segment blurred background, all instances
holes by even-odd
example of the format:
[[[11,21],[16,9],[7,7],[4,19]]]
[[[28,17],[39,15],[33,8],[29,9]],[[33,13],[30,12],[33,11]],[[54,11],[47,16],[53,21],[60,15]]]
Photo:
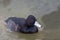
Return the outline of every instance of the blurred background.
[[[60,0],[0,0],[0,36],[1,34],[0,39],[1,40],[60,40]],[[17,17],[21,17],[26,18],[29,14],[30,16],[30,14],[35,16],[40,24],[43,25],[41,26],[45,28],[44,29],[41,33],[39,30],[39,33],[35,34],[23,34],[14,32],[10,33],[6,31],[6,26],[4,24],[4,20],[9,17],[13,16]]]

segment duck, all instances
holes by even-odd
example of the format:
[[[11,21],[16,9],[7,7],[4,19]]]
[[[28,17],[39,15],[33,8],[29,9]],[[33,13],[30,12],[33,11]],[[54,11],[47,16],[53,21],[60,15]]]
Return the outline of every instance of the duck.
[[[26,19],[24,18],[13,17],[9,17],[9,18],[5,20],[6,25],[7,23],[7,28],[10,32],[15,31],[23,33],[38,33],[38,31],[39,27],[41,29],[42,28],[41,24],[38,23],[36,17],[32,15],[29,15]]]

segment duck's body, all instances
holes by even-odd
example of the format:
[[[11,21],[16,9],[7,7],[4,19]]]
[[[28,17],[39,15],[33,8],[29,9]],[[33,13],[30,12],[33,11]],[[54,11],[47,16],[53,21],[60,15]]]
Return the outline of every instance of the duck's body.
[[[4,21],[7,23],[9,29],[13,31],[23,32],[22,33],[37,33],[38,32],[38,28],[33,24],[30,26],[30,24],[29,23],[30,21],[28,23],[26,22],[26,19],[23,18],[9,17],[7,20]],[[32,20],[31,22],[33,22]],[[34,21],[35,22],[35,21]],[[28,25],[27,24],[28,24]],[[28,26],[29,25],[29,26]]]
[[[10,20],[14,22],[14,23],[20,25],[18,26],[23,26],[21,25],[25,24],[25,19],[23,18],[11,17],[10,17],[6,20],[5,21],[7,24]]]
[[[27,28],[21,28],[20,32],[25,33],[37,33],[38,32],[38,28],[35,26],[29,28],[25,27]]]
[[[12,31],[18,31],[19,28],[23,27],[25,23],[25,19],[23,18],[10,17],[6,20],[5,21],[9,29],[11,29]],[[17,27],[18,29],[16,29]],[[15,30],[16,29],[16,30]]]

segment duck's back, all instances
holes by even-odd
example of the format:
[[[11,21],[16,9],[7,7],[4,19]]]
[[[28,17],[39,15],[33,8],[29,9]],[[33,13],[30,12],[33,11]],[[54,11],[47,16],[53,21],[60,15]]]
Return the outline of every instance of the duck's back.
[[[9,20],[13,20],[12,21],[16,23],[14,24],[19,24],[17,25],[22,26],[25,24],[25,19],[23,18],[11,17],[10,17],[6,20],[5,21],[7,24]]]

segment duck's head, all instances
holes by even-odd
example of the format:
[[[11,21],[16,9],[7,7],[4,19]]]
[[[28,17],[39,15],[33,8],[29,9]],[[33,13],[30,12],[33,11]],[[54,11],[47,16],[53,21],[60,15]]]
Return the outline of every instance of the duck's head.
[[[41,24],[39,24],[39,21],[38,23],[36,19],[33,15],[29,15],[27,19],[26,20],[26,25],[29,27],[33,27],[34,24],[38,29],[40,29],[42,28]]]
[[[27,27],[28,26],[32,27],[31,26],[33,25],[34,25],[34,24],[36,20],[36,19],[33,15],[29,15],[26,20]]]

